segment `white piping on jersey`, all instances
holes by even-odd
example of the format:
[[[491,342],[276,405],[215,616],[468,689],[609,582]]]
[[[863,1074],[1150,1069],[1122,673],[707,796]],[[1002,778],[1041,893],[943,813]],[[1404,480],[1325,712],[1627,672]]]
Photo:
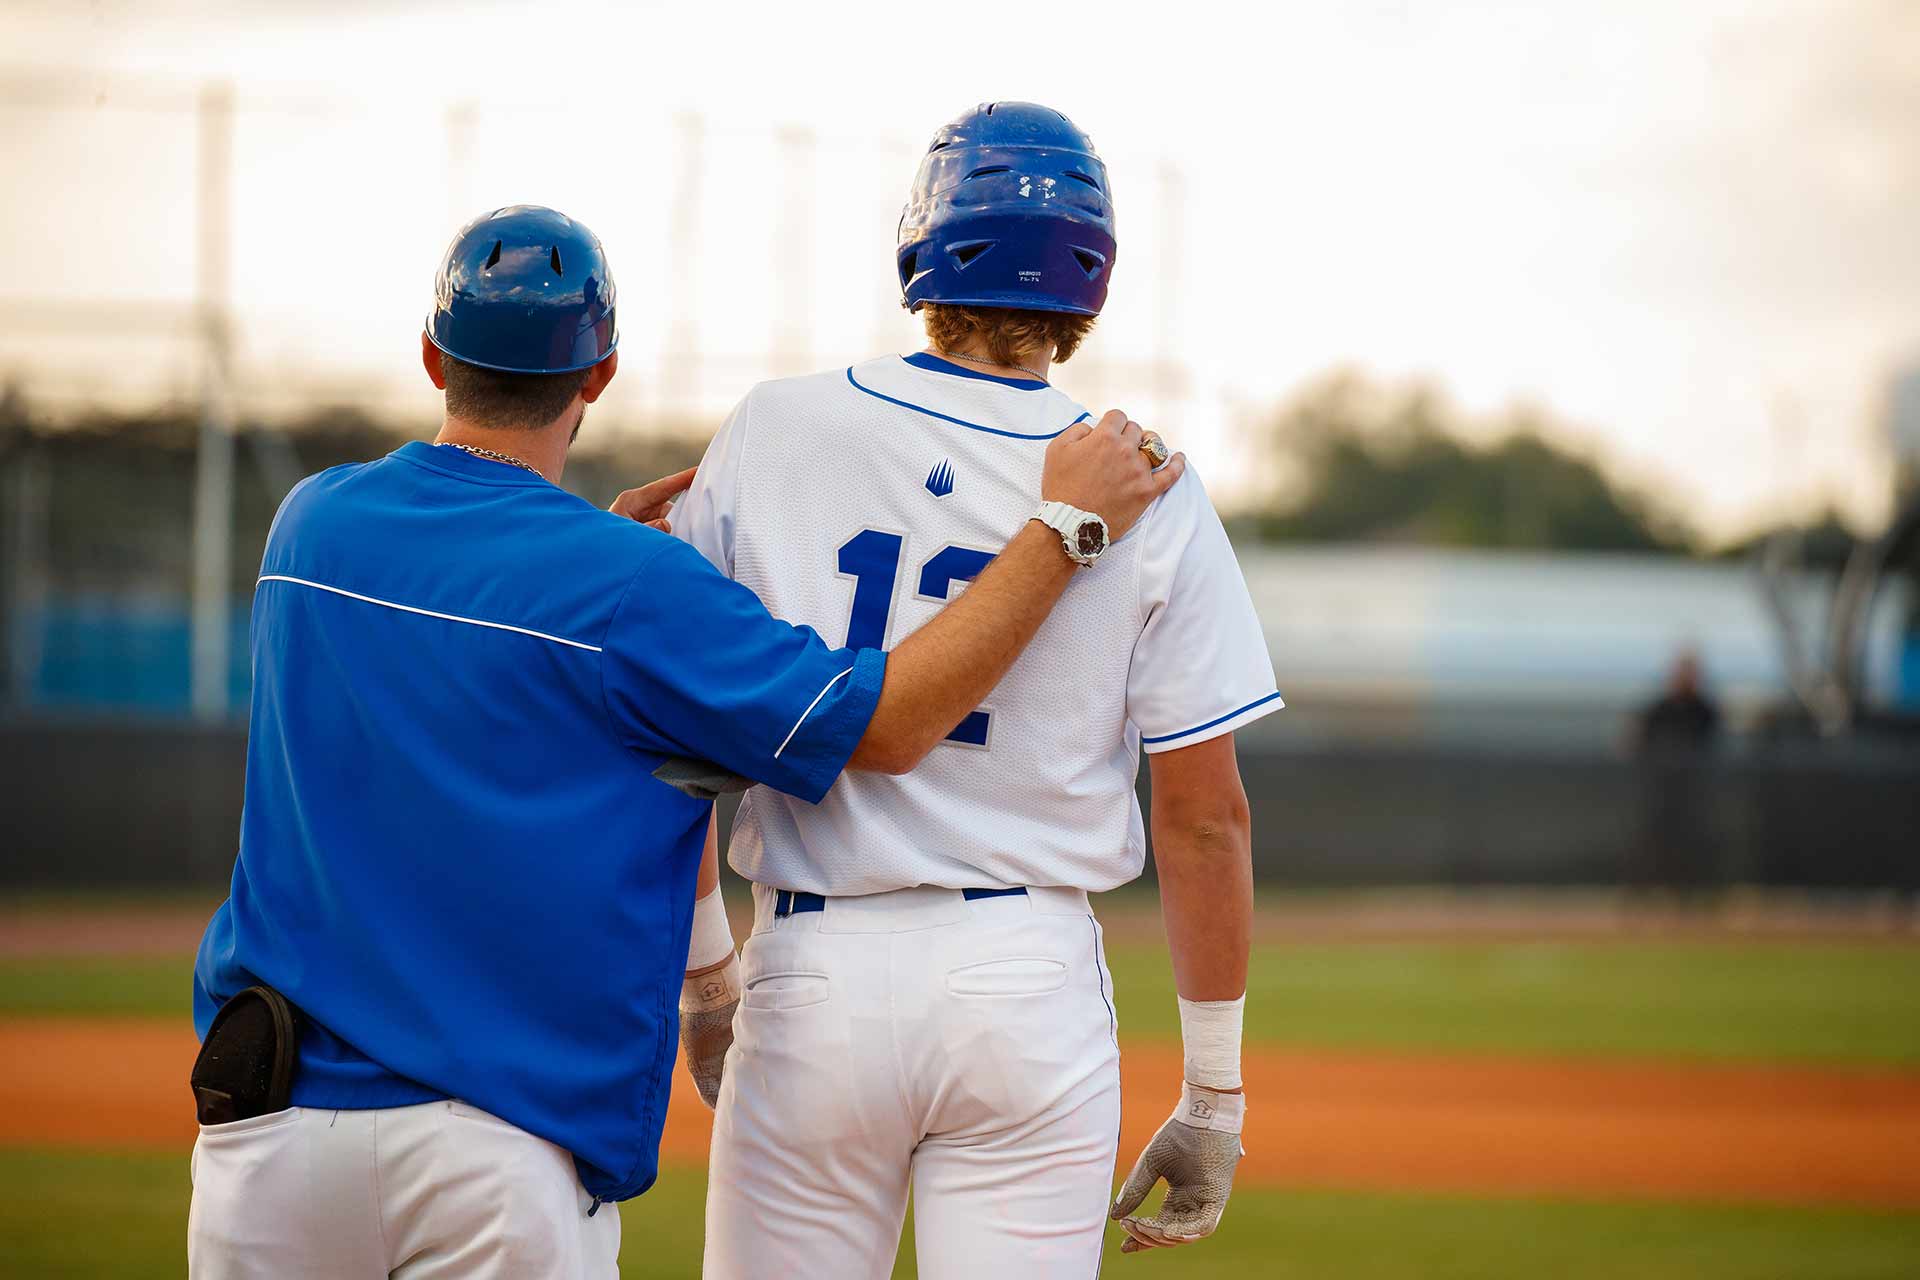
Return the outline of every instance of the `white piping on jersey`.
[[[308,587],[364,602],[408,613],[485,628],[507,631],[594,653],[603,653],[602,647],[518,626],[445,613],[407,605],[372,597],[326,584],[281,574],[266,574],[259,577],[258,582],[280,581]]]
[[[1141,738],[1142,745],[1163,743],[1191,735],[1224,723],[1254,709],[1281,698],[1278,690],[1217,718],[1197,726],[1170,734]]]
[[[834,685],[851,674],[854,668],[850,667],[829,680],[802,714],[779,747],[773,754],[773,759],[778,759],[790,743],[802,725]]]
[[[873,390],[854,379],[852,367],[846,369],[846,380],[857,390],[888,403],[914,411],[936,419],[973,430],[1008,438],[1031,441],[1050,441],[1069,427],[1089,418],[1090,414],[1084,411],[1066,425],[1050,433],[1031,434],[1015,432],[971,422],[949,415]]]

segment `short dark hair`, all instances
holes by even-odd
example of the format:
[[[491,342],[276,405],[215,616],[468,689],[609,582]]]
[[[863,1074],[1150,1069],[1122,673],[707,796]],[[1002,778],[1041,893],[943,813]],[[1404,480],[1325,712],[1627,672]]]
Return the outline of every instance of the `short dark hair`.
[[[1097,317],[1061,312],[928,303],[921,308],[926,330],[934,346],[951,352],[976,337],[981,338],[990,360],[1009,367],[1023,351],[1041,347],[1050,347],[1055,364],[1068,361],[1093,327]]]
[[[441,361],[447,413],[479,426],[500,429],[536,429],[546,426],[562,413],[587,382],[591,369],[551,374],[508,373],[465,363],[443,353]]]

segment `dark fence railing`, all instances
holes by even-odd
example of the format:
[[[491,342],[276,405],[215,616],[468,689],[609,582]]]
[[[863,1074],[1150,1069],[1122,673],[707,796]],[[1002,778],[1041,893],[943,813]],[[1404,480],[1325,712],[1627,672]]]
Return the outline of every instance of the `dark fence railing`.
[[[1920,886],[1920,758],[1909,744],[1892,751],[1848,742],[1759,745],[1707,762],[1654,767],[1600,755],[1451,747],[1279,749],[1249,740],[1241,752],[1243,775],[1255,813],[1255,867],[1264,883],[1307,885],[1656,883],[1701,887],[1738,883],[1912,890]],[[228,880],[235,851],[244,779],[243,728],[26,719],[0,724],[0,888],[212,887]]]
[[[161,724],[25,722],[0,726],[0,886],[74,888],[218,885],[229,878],[235,854],[244,782],[245,728],[199,728],[171,721]]]
[[[1435,746],[1242,753],[1243,777],[1256,814],[1256,866],[1263,879],[1296,884],[1640,884],[1683,888],[1746,884],[1912,889],[1920,884],[1920,755],[1833,743],[1789,743],[1696,762],[1645,763],[1600,755]]]

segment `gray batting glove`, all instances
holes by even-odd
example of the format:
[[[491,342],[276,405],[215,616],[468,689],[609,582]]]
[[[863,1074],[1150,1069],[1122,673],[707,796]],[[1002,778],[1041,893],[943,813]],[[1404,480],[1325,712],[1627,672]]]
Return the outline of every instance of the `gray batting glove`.
[[[741,997],[740,966],[737,956],[731,956],[724,964],[686,977],[680,1000],[680,1041],[692,1077],[702,1100],[710,1109],[715,1107],[723,1076],[726,1053],[733,1043],[733,1019]]]
[[[1231,1192],[1234,1174],[1243,1152],[1239,1133],[1244,1112],[1244,1097],[1186,1084],[1179,1109],[1160,1128],[1134,1165],[1109,1213],[1128,1233],[1120,1251],[1127,1253],[1194,1242],[1212,1234],[1218,1226]],[[1133,1216],[1163,1177],[1169,1190],[1158,1214],[1146,1218]]]

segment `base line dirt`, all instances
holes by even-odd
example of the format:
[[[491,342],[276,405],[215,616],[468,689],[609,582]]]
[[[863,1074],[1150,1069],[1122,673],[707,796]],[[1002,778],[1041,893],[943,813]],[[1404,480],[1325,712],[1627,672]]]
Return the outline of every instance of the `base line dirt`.
[[[1260,1050],[1246,1056],[1250,1104],[1241,1179],[1262,1185],[1850,1205],[1920,1209],[1920,1074],[1756,1066],[1594,1063],[1540,1058],[1450,1057]],[[165,1021],[60,1019],[0,1021],[0,1145],[186,1149],[195,1135],[186,1075],[197,1045],[190,1028]],[[1177,1097],[1181,1057],[1175,1045],[1134,1042],[1123,1051],[1124,1131],[1121,1174]],[[681,1164],[705,1162],[708,1114],[677,1067],[662,1157]]]

